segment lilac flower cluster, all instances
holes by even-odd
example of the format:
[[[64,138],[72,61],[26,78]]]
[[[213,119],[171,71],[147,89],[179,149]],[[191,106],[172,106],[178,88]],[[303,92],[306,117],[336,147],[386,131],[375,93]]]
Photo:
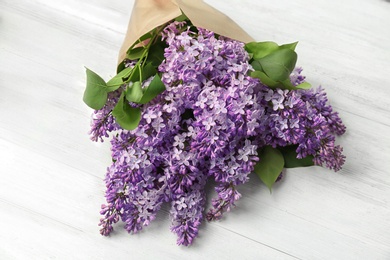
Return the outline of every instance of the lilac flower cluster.
[[[112,225],[122,219],[126,229],[129,233],[136,233],[153,220],[162,203],[171,202],[172,231],[178,235],[178,245],[190,245],[198,233],[198,228],[204,217],[205,203],[205,186],[208,179],[215,179],[217,197],[212,200],[212,207],[205,216],[207,220],[220,219],[224,212],[229,211],[240,197],[237,186],[248,181],[255,164],[260,160],[257,151],[266,145],[279,146],[296,145],[299,159],[312,154],[315,163],[336,170],[340,169],[344,161],[341,147],[335,145],[335,136],[345,133],[345,128],[337,114],[332,110],[322,89],[292,91],[269,88],[248,75],[252,68],[243,43],[222,37],[218,37],[212,32],[199,28],[195,31],[184,22],[173,22],[164,29],[162,35],[168,46],[165,50],[165,59],[159,68],[166,91],[142,107],[142,117],[138,128],[132,131],[121,129],[112,116],[111,112],[123,88],[111,94],[105,107],[95,113],[91,131],[92,140],[96,141],[109,136],[108,132],[114,132],[111,142],[113,163],[108,169],[105,180],[107,204],[102,206],[101,235],[109,235],[113,229]],[[297,85],[305,80],[299,68],[291,76],[292,83]]]
[[[323,89],[320,87],[316,90],[303,90],[291,91],[278,89],[274,90],[269,89],[264,91],[263,99],[268,103],[268,108],[266,109],[267,119],[264,123],[265,131],[259,133],[267,145],[271,145],[274,147],[282,147],[288,145],[298,145],[297,152],[297,158],[303,158],[309,155],[314,156],[314,162],[316,165],[325,166],[336,171],[340,170],[345,161],[345,157],[342,153],[342,147],[335,144],[335,136],[344,134],[346,129],[338,115],[328,103],[328,100]],[[297,68],[291,77],[293,84],[298,85],[304,81],[304,77],[301,76],[301,69]]]

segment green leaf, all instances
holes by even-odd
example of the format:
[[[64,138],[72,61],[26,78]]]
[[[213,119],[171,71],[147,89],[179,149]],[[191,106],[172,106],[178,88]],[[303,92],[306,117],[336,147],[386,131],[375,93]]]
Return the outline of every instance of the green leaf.
[[[290,145],[292,146],[288,146],[279,148],[279,149],[283,155],[285,163],[284,167],[287,168],[303,167],[312,166],[314,165],[313,158],[313,156],[309,155],[307,157],[300,159],[297,158],[297,154],[296,149],[297,149],[297,145]]]
[[[138,63],[133,69],[128,79],[126,80],[129,81],[133,82],[140,81],[140,66]]]
[[[134,130],[139,124],[141,117],[141,113],[140,108],[135,108],[131,107],[125,99],[125,92],[122,92],[118,102],[114,108],[112,112],[112,114],[115,118],[117,122],[123,129],[130,130]]]
[[[279,48],[282,49],[290,49],[294,51],[298,43],[299,42],[293,42],[293,43],[281,45]]]
[[[176,18],[175,17],[175,21],[179,22],[183,22],[184,21],[189,20],[187,16],[183,13],[181,15]]]
[[[255,165],[254,169],[255,173],[259,176],[263,183],[271,190],[273,185],[278,177],[282,171],[284,166],[284,159],[282,153],[277,149],[270,146],[265,146],[262,150],[259,155],[260,161]]]
[[[145,48],[143,47],[138,47],[136,48],[130,49],[127,51],[127,55],[126,57],[131,60],[137,60],[141,58],[145,50]]]
[[[117,72],[116,70],[117,74],[119,73],[126,68],[125,65],[124,61],[122,61],[117,67]]]
[[[132,44],[128,50],[128,52],[132,49],[138,44],[142,43],[144,41],[153,37],[153,33],[155,29],[147,33],[140,37],[137,41]]]
[[[140,37],[138,41],[141,42],[142,42],[148,39],[152,38],[155,31],[155,29],[154,29],[149,32]]]
[[[83,99],[84,102],[90,107],[96,110],[98,110],[102,108],[105,104],[107,100],[106,84],[105,82],[99,75],[92,71],[87,68],[86,69],[86,73],[87,79],[86,88],[84,92]]]
[[[258,78],[265,85],[273,89],[276,88],[286,89],[290,90],[303,89],[309,89],[311,88],[311,84],[307,82],[304,82],[296,86],[294,86],[289,78],[281,82],[279,81],[275,81],[268,77],[264,72],[256,70],[251,72],[250,75],[253,78]]]
[[[251,64],[254,70],[259,71],[263,71],[263,69],[260,62],[258,60],[254,60]]]
[[[264,72],[260,71],[254,71],[250,73],[250,75],[251,77],[260,79],[261,82],[265,85],[271,88],[274,88],[280,85],[279,83],[269,78]]]
[[[295,88],[300,89],[309,89],[311,88],[311,84],[307,82],[304,82],[296,86],[295,87]]]
[[[107,89],[108,92],[114,91],[124,84],[126,80],[130,75],[132,72],[132,68],[125,68],[110,80],[107,83],[108,88]]]
[[[292,84],[290,79],[289,78],[281,82],[278,82],[283,86],[278,86],[281,88],[292,90],[303,89],[309,89],[311,88],[311,84],[307,82],[304,82],[296,86],[295,86]]]
[[[153,66],[157,67],[163,62],[164,58],[164,50],[167,46],[166,43],[159,38],[155,43],[150,46],[148,57],[146,62],[148,63],[152,63]]]
[[[152,76],[156,75],[157,71],[155,67],[154,67],[152,63],[149,63],[145,65],[142,70],[142,75],[143,79],[141,80],[145,80]]]
[[[245,49],[248,53],[252,53],[253,55],[253,59],[256,60],[260,59],[278,50],[279,46],[274,42],[269,41],[267,42],[252,42],[248,43],[245,45]]]
[[[283,86],[281,88],[292,90],[296,90],[297,89],[292,83],[290,79],[291,78],[289,78],[279,83]]]
[[[158,74],[156,74],[156,75],[150,84],[144,91],[143,97],[142,98],[138,103],[142,104],[146,104],[147,103],[157,96],[158,94],[162,93],[165,89],[165,87]]]
[[[297,54],[293,51],[289,49],[282,49],[268,55],[265,57],[260,59],[259,61],[263,70],[267,75],[267,76],[276,81],[283,81],[287,79],[291,73],[295,66],[297,59]]]
[[[134,82],[132,86],[127,90],[126,94],[126,98],[128,101],[138,103],[141,99],[143,95],[143,91],[142,89],[141,82],[137,81],[138,82]]]

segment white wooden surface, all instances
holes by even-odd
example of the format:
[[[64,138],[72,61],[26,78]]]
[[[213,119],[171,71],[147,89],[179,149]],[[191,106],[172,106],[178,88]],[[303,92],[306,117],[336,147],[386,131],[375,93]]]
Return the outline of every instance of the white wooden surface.
[[[153,224],[138,235],[129,235],[119,226],[110,238],[101,237],[98,231],[99,209],[104,200],[103,176],[110,161],[109,145],[89,142],[88,135],[90,110],[82,102],[85,79],[83,66],[87,66],[107,78],[114,75],[117,55],[128,21],[133,1],[125,0],[108,1],[100,0],[0,0],[0,233],[0,259],[255,259],[390,259],[390,49],[390,2],[383,0],[292,0],[210,0],[206,1],[230,16],[259,41],[272,40],[281,43],[299,40],[299,62],[311,83],[324,85],[334,107],[340,114],[348,128],[347,134],[338,141],[344,146],[347,161],[343,170],[337,174],[319,167],[288,170],[285,178],[274,190],[272,196],[255,177],[240,189],[243,195],[236,208],[221,221],[202,224],[198,238],[190,249],[176,246],[175,237],[169,230],[168,206],[164,207]]]

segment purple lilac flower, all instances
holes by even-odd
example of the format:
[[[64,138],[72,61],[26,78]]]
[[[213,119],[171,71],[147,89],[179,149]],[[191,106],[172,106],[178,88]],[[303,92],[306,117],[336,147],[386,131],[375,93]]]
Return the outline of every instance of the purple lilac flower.
[[[314,164],[327,167],[336,171],[340,170],[345,160],[341,147],[335,144],[335,134],[340,135],[344,133],[346,129],[337,113],[332,111],[332,107],[326,102],[328,101],[322,87],[316,90],[304,90],[292,91],[276,89],[277,90],[266,90],[264,98],[268,102],[267,113],[267,121],[265,121],[265,131],[259,133],[267,145],[271,145],[274,147],[290,145],[298,145],[297,154],[297,158],[303,158],[309,155],[314,156]]]
[[[91,128],[89,132],[91,140],[95,142],[99,140],[103,143],[103,137],[109,138],[109,133],[114,131],[120,129],[120,126],[116,123],[114,118],[111,113],[117,102],[120,96],[124,86],[123,86],[116,91],[108,93],[107,101],[103,108],[99,110],[95,110],[92,115],[91,124]],[[125,66],[131,68],[135,66],[135,61],[125,60]]]
[[[179,245],[190,245],[197,235],[205,207],[205,186],[208,179],[214,179],[217,183],[216,187],[217,197],[212,200],[212,207],[206,215],[206,220],[217,220],[233,207],[241,195],[236,188],[247,181],[259,159],[257,151],[267,144],[276,147],[295,145],[298,159],[312,154],[315,164],[325,166],[336,171],[340,169],[345,159],[341,147],[335,144],[335,136],[345,133],[345,128],[337,114],[332,109],[323,90],[290,90],[271,89],[247,74],[253,70],[249,62],[250,58],[244,48],[244,44],[224,37],[216,37],[214,33],[200,28],[194,33],[185,22],[173,22],[164,29],[162,36],[168,45],[164,53],[165,58],[159,68],[166,90],[148,104],[141,106],[142,118],[138,128],[132,131],[122,130],[110,114],[124,88],[109,94],[107,105],[95,113],[91,131],[91,139],[95,141],[107,137],[109,132],[115,131],[111,141],[113,164],[108,168],[105,180],[107,204],[102,206],[101,235],[109,235],[113,229],[112,225],[121,220],[125,223],[125,229],[130,233],[137,233],[155,218],[156,213],[164,202],[171,202],[172,232],[177,233]],[[296,68],[290,77],[294,86],[305,81],[301,68]],[[125,66],[134,66],[134,62],[128,61]],[[147,87],[151,78],[142,84]]]
[[[108,101],[101,110],[95,110],[92,116],[91,123],[91,129],[89,133],[91,137],[91,140],[95,142],[99,140],[103,143],[103,137],[109,138],[109,133],[116,130],[120,128],[118,124],[116,123],[114,118],[111,113],[117,102],[119,98],[121,91],[115,91],[108,94]]]
[[[192,110],[194,118],[190,123],[193,134],[188,142],[191,150],[191,157],[196,158],[203,166],[205,161],[209,163],[208,172],[198,173],[213,177],[220,184],[216,189],[219,197],[213,201],[214,208],[208,213],[208,219],[219,219],[223,212],[228,211],[235,201],[240,197],[235,189],[234,195],[228,198],[225,190],[219,187],[229,186],[233,188],[237,185],[247,181],[249,173],[253,171],[254,162],[258,160],[257,155],[258,144],[247,139],[256,133],[255,128],[259,127],[262,113],[254,113],[259,117],[253,118],[252,110],[262,109],[259,104],[255,104],[256,90],[260,81],[247,76],[250,67],[248,54],[245,52],[243,43],[222,38],[218,39],[209,31],[199,29],[197,37],[189,37],[190,32],[185,28],[180,29],[183,24],[177,23],[168,27],[165,31],[165,36],[170,44],[165,53],[165,60],[160,67],[167,90],[187,94],[178,98],[178,102],[183,102],[186,109]],[[189,154],[174,147],[175,152],[183,156]],[[182,192],[181,186],[174,187]],[[182,166],[181,162],[174,162],[178,165]],[[176,137],[175,145],[180,138]],[[188,41],[181,40],[192,38]]]

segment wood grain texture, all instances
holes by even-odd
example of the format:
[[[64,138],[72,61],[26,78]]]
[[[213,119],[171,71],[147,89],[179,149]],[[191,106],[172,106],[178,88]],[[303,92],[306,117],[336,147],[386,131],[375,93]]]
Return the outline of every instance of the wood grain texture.
[[[282,43],[299,40],[299,61],[309,81],[326,89],[332,104],[347,125],[349,132],[338,141],[344,148],[347,159],[344,169],[338,173],[317,167],[287,170],[285,179],[276,186],[272,196],[256,177],[239,189],[243,195],[236,208],[221,221],[202,224],[199,237],[191,248],[176,247],[175,237],[169,230],[169,206],[165,205],[153,223],[138,235],[128,235],[119,224],[111,238],[101,237],[98,232],[99,211],[104,193],[103,176],[110,161],[108,144],[97,144],[90,142],[87,135],[91,111],[81,102],[85,83],[84,66],[88,66],[106,78],[114,75],[117,55],[125,32],[133,1],[19,0],[0,0],[0,249],[0,259],[252,259],[390,259],[390,49],[390,2],[382,0],[337,1],[275,0],[210,0],[206,1],[235,20],[258,41],[270,40]]]

